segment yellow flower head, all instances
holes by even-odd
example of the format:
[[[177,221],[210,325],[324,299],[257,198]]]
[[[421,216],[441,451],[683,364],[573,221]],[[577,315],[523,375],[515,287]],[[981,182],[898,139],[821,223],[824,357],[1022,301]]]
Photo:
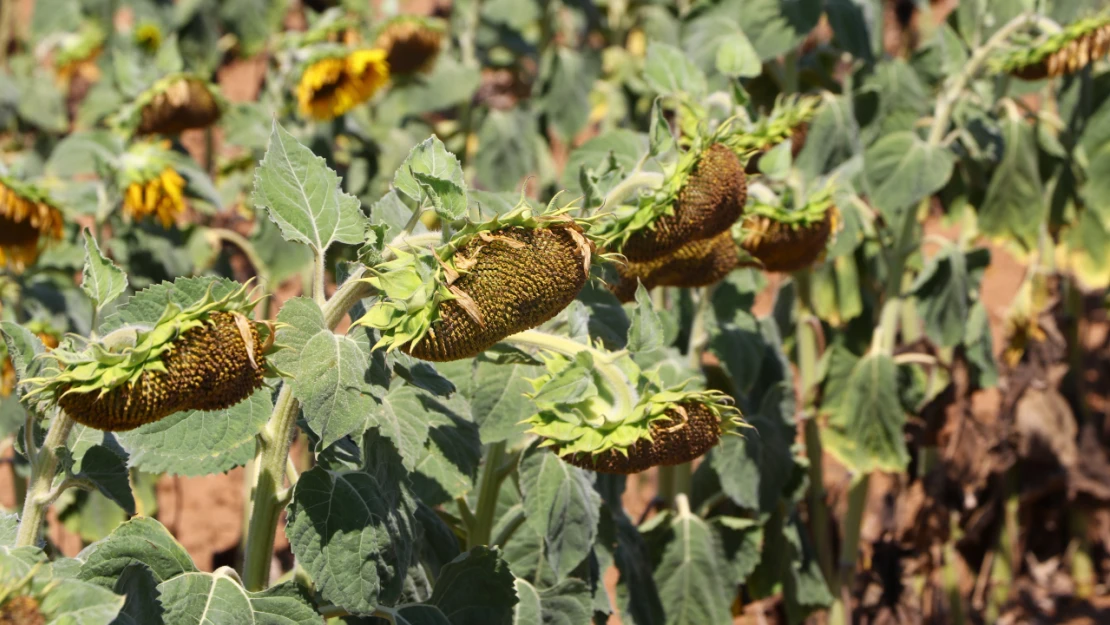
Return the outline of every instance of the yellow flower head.
[[[407,75],[419,72],[426,73],[431,70],[441,49],[444,31],[438,23],[427,19],[414,16],[399,16],[386,22],[379,30],[374,46],[387,51],[387,60],[392,73],[396,75]]]
[[[137,221],[152,215],[156,215],[163,227],[168,228],[175,222],[177,216],[185,211],[184,194],[185,180],[173,167],[165,142],[157,143],[137,143],[125,154],[121,186],[124,190],[123,205],[124,213],[130,218]]]
[[[196,76],[185,74],[179,74],[162,79],[140,96],[136,103],[138,118],[135,133],[139,135],[157,134],[175,135],[189,129],[202,129],[214,125],[221,117],[223,108],[220,99],[208,82]]]
[[[148,53],[156,53],[161,46],[163,38],[163,34],[160,28],[157,24],[150,22],[145,22],[137,27],[134,32],[134,41],[139,47]]]
[[[380,49],[363,49],[350,52],[344,56],[326,56],[309,63],[303,71],[297,89],[298,104],[302,115],[320,120],[329,120],[341,115],[369,99],[388,82],[390,74],[385,51]]]
[[[0,175],[0,267],[5,266],[19,272],[36,260],[40,250],[40,242],[45,239],[59,240],[62,234],[63,218],[60,211],[44,192],[29,185]]]

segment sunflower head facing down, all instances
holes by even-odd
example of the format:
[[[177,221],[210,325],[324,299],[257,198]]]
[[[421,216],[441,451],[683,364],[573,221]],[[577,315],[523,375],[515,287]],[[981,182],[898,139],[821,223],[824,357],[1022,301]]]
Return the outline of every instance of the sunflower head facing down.
[[[119,184],[124,193],[123,210],[129,218],[138,221],[150,216],[156,216],[164,228],[168,228],[175,222],[177,215],[183,213],[185,208],[184,197],[185,179],[173,168],[172,157],[165,142],[140,142],[131,146],[123,158]]]
[[[0,267],[7,267],[20,273],[27,265],[33,264],[37,258],[44,241],[61,239],[64,217],[45,191],[30,184],[0,175]]]
[[[129,116],[136,135],[149,135],[153,134],[176,135],[186,130],[207,128],[219,121],[225,104],[213,85],[204,79],[193,74],[181,73],[162,78],[136,99]]]
[[[301,74],[297,88],[297,96],[300,113],[304,116],[319,120],[329,120],[344,114],[356,106],[368,100],[388,82],[390,74],[386,51],[381,49],[368,49],[348,50],[344,48],[328,46],[323,52],[315,54],[306,64]]]
[[[68,34],[61,39],[54,55],[54,65],[59,82],[64,84],[68,83],[76,76],[80,76],[91,82],[95,82],[100,77],[100,71],[96,64],[97,59],[102,51],[105,39],[104,31],[93,22],[85,22],[76,33]]]
[[[401,15],[388,20],[378,30],[374,46],[387,51],[387,59],[391,72],[395,75],[407,75],[417,73],[428,73],[432,68],[441,49],[445,30],[440,22],[419,16]]]

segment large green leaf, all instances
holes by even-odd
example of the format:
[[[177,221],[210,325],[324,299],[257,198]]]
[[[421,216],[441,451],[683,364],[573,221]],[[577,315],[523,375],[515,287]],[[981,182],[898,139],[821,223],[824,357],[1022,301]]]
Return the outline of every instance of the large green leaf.
[[[393,181],[396,188],[414,200],[419,201],[427,195],[442,218],[449,220],[457,220],[465,215],[467,206],[466,193],[467,186],[465,182],[461,165],[456,157],[450,153],[439,139],[433,136],[416,145],[396,172]]]
[[[838,411],[830,419],[830,428],[826,430],[823,437],[827,442],[827,449],[852,470],[861,473],[876,471],[903,472],[908,464],[909,456],[903,433],[905,417],[898,395],[897,370],[892,358],[881,354],[872,354],[861,359],[853,369]]]
[[[793,473],[794,461],[790,451],[795,429],[787,424],[781,411],[785,386],[777,385],[764,397],[758,412],[747,416],[746,420],[755,430],[742,429],[738,435],[727,436],[711,453],[709,462],[720,479],[722,492],[738,505],[749,510],[767,512],[776,505]]]
[[[668,625],[728,625],[732,623],[731,606],[734,589],[728,576],[729,564],[725,557],[718,537],[707,522],[686,508],[681,507],[669,526],[673,535],[664,550],[661,561],[655,572],[655,578],[666,613]]]
[[[302,474],[295,487],[288,511],[287,533],[293,553],[315,582],[318,591],[323,598],[354,613],[370,613],[378,603],[391,604],[400,597],[407,570],[412,561],[415,537],[415,501],[400,482],[379,479],[373,475],[362,471],[330,472],[318,466]]]
[[[161,583],[158,588],[165,611],[165,623],[196,623],[200,625],[239,625],[247,623],[261,625],[314,625],[320,623],[320,617],[313,608],[307,594],[289,581],[260,592],[249,592],[242,587],[233,570],[224,567],[214,573],[198,572],[184,574]]]
[[[367,413],[369,427],[377,427],[382,435],[389,438],[400,454],[404,467],[412,472],[425,452],[425,443],[428,439],[429,425],[426,416],[429,409],[427,403],[436,401],[422,390],[410,385],[396,383],[379,403]]]
[[[822,6],[820,0],[729,0],[695,15],[684,28],[684,38],[688,50],[693,52],[701,64],[711,49],[716,55],[716,49],[712,42],[722,43],[738,30],[745,34],[761,60],[768,61],[793,50],[816,25],[821,15]]]
[[[263,387],[243,401],[227,409],[216,411],[189,411],[177,413],[161,420],[118,435],[121,442],[131,455],[130,464],[150,473],[165,473],[190,476],[220,473],[245,464],[254,456],[256,436],[266,423],[272,410],[271,391]]]
[[[78,578],[108,588],[113,588],[117,579],[130,564],[139,563],[146,565],[158,581],[162,582],[183,574],[197,571],[188,553],[158,521],[144,517],[136,517],[118,526],[108,537],[94,543],[81,552],[80,557],[83,561]]]
[[[444,566],[437,580],[430,603],[438,607],[453,625],[513,625],[513,608],[518,601],[515,586],[515,579],[498,550],[485,547],[477,547]]]
[[[594,137],[572,152],[564,170],[562,185],[573,193],[580,193],[585,191],[580,184],[580,172],[581,168],[598,169],[606,165],[611,159],[625,172],[630,171],[648,149],[648,136],[625,129],[617,129]],[[609,190],[603,187],[602,192]]]
[[[977,290],[971,274],[975,270],[982,271],[990,262],[990,250],[982,249],[966,254],[950,244],[929,260],[922,273],[918,275],[911,289],[917,299],[918,307],[925,322],[928,336],[943,347],[953,347],[961,341],[965,334],[970,308]]]
[[[471,491],[481,457],[481,443],[476,425],[464,417],[461,410],[451,409],[465,403],[458,399],[448,402],[436,401],[429,397],[423,397],[423,403],[427,409],[423,417],[430,429],[423,456],[415,464],[416,473],[412,475],[414,490],[421,500],[430,505],[438,505],[453,501]]]
[[[16,537],[18,532],[18,516],[14,513],[8,513],[0,512],[0,547],[9,547],[14,546]]]
[[[521,364],[497,364],[480,358],[474,365],[472,390],[469,394],[472,413],[479,428],[479,432],[483,443],[490,444],[502,441],[515,441],[521,439],[528,426],[520,422],[537,411],[528,394],[534,391],[528,380],[540,376],[543,369],[537,366]]]
[[[587,47],[579,51],[564,47],[558,47],[551,56],[549,74],[546,78],[546,87],[542,102],[542,107],[549,120],[551,126],[563,140],[570,140],[585,126],[589,119],[591,105],[589,98],[594,82],[601,70],[600,60],[595,52]]]
[[[815,179],[833,170],[863,150],[859,138],[859,129],[850,97],[839,96],[826,99],[809,125],[805,145],[795,161],[795,166],[809,179]]]
[[[827,18],[835,37],[836,43],[855,58],[870,63],[874,61],[874,51],[882,48],[878,36],[882,28],[876,28],[883,18],[880,5],[870,0],[827,0],[825,6]]]
[[[864,178],[871,202],[891,221],[894,215],[913,206],[919,201],[943,188],[950,178],[955,160],[950,152],[942,147],[930,145],[911,132],[901,131],[884,136],[864,153]]]
[[[490,110],[483,121],[478,132],[479,147],[475,156],[476,180],[481,187],[490,190],[517,190],[525,177],[537,173],[541,175],[541,181],[548,173],[541,171],[541,159],[542,139],[536,131],[537,123],[535,112],[523,107],[518,107],[508,111]]]
[[[135,502],[129,479],[128,464],[128,455],[119,445],[112,434],[83,426],[76,425],[70,435],[66,449],[63,453],[64,462],[71,465],[67,469],[77,477],[90,480],[102,494],[112,500],[130,515],[135,513]],[[60,482],[64,477],[59,475],[55,481]]]
[[[519,601],[514,610],[513,625],[530,625],[542,623],[546,625],[576,625],[590,622],[593,612],[591,608],[592,602],[590,590],[584,581],[576,579],[568,579],[553,587],[540,590],[525,580],[517,578],[515,586]]]
[[[527,524],[544,539],[546,558],[560,580],[582,562],[589,553],[596,539],[599,519],[600,497],[594,489],[589,473],[560,460],[554,453],[536,449],[523,458],[520,468],[520,480],[523,493]]]
[[[81,288],[93,301],[98,312],[106,305],[110,303],[118,297],[126,290],[128,283],[126,273],[119,267],[103,256],[95,240],[86,229],[83,233],[85,249],[85,263],[82,273],[82,279]]]
[[[1002,129],[1005,147],[1002,159],[991,178],[984,201],[979,210],[979,228],[985,234],[1016,239],[1030,249],[1035,246],[1039,229],[1044,219],[1046,209],[1045,192],[1041,179],[1038,161],[1037,141],[1034,128],[1021,118],[1003,120]]]
[[[644,80],[658,93],[665,95],[688,97],[696,100],[704,96],[708,89],[705,75],[693,62],[689,60],[682,50],[664,43],[651,42],[648,47],[644,70]]]
[[[164,612],[157,583],[149,567],[141,563],[133,563],[124,568],[113,589],[117,593],[125,596],[125,603],[119,615],[110,625],[162,625]]]
[[[355,244],[363,241],[367,223],[357,199],[342,192],[339,187],[339,177],[328,168],[324,159],[316,155],[278,124],[275,119],[266,153],[256,171],[253,198],[255,205],[266,210],[268,215],[280,228],[284,239],[307,244],[321,257],[333,242]]]

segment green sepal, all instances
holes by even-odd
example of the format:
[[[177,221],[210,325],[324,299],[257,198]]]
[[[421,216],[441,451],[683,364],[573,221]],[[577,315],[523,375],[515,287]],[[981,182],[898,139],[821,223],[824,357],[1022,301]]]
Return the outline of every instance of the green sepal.
[[[1048,36],[1038,43],[1034,44],[1030,40],[1021,41],[1019,37],[1014,39],[1019,46],[990,60],[989,67],[994,73],[1006,73],[1015,72],[1040,63],[1073,42],[1089,35],[1110,24],[1110,11],[1104,11],[1098,15],[1078,20],[1068,25],[1062,30]]]

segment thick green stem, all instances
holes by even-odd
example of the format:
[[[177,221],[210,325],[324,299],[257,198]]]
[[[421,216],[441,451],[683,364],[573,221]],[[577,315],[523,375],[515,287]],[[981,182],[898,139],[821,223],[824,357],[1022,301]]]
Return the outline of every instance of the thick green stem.
[[[53,491],[53,483],[57,472],[58,462],[57,448],[65,446],[69,435],[75,423],[64,411],[58,409],[46,435],[42,448],[34,455],[31,465],[30,487],[25,499],[15,542],[16,547],[37,545],[48,506],[57,493]]]
[[[858,556],[861,528],[869,490],[869,474],[863,474],[854,479],[849,491],[848,510],[843,524],[844,532],[838,564],[839,574],[835,581],[836,589],[833,596],[840,595],[840,605],[832,612],[838,617],[829,621],[833,623],[851,623],[851,589],[853,584]]]
[[[474,523],[467,536],[468,549],[484,545],[489,545],[494,522],[499,493],[502,481],[500,469],[506,455],[506,443],[502,441],[491,444],[481,474]]]
[[[589,352],[593,358],[596,373],[604,378],[614,395],[614,411],[604,416],[608,422],[617,422],[623,419],[631,412],[638,402],[637,394],[626,374],[613,361],[615,356],[568,338],[533,330],[528,330],[504,338],[503,342],[511,344],[540,348],[567,356],[572,358],[580,352]]]
[[[610,210],[624,202],[633,193],[641,189],[652,189],[660,187],[665,179],[662,173],[654,172],[636,171],[612,188],[606,195],[602,203],[602,209]]]
[[[324,306],[326,301],[325,288],[326,264],[326,252],[320,251],[314,255],[312,287],[313,298],[319,306]]]

